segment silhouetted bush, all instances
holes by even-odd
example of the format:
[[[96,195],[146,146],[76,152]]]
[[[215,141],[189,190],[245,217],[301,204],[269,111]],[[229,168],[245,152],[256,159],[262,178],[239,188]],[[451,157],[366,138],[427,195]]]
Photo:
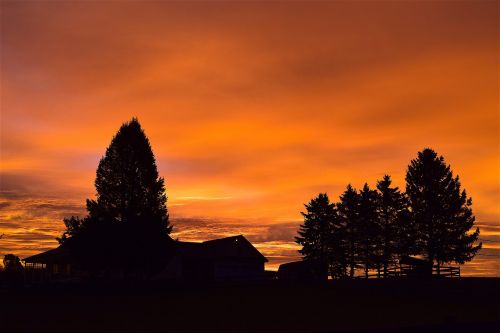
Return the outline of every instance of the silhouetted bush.
[[[16,286],[24,284],[24,268],[19,258],[13,254],[8,254],[4,256],[3,263],[3,269],[0,269],[1,279],[4,285],[11,286]]]

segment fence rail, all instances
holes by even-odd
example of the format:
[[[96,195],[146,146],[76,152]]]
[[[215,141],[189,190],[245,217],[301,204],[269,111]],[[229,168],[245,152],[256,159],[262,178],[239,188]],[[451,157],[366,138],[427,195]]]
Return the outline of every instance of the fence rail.
[[[443,266],[439,267],[437,266],[433,266],[433,275],[443,276],[448,277],[460,277],[460,268],[458,265],[457,267],[451,266]]]
[[[366,275],[364,274],[356,277],[359,278],[394,278],[407,277],[426,276],[433,275],[431,276],[450,278],[456,278],[460,277],[460,266],[440,266],[434,265],[431,272],[428,270],[419,270],[419,269],[409,265],[400,265],[398,266],[389,268],[384,277],[384,272],[382,271],[374,273],[372,272]]]

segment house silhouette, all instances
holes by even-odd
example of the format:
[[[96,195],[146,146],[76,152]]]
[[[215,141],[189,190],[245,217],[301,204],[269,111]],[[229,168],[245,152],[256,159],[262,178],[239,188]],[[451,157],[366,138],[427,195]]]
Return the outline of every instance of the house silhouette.
[[[265,278],[265,264],[268,260],[242,235],[238,235],[224,238],[206,241],[201,243],[176,241],[172,253],[165,254],[168,258],[164,267],[156,275],[147,278],[158,280],[171,280],[196,282],[209,281],[244,280],[257,280]],[[41,281],[67,280],[71,279],[75,280],[84,279],[97,274],[83,269],[76,259],[66,247],[60,246],[59,247],[24,259],[27,279],[34,282]],[[123,279],[126,272],[109,268],[97,272],[98,276],[109,279]]]
[[[207,241],[201,243],[189,242],[177,242],[176,251],[173,257],[156,278],[162,279],[165,278],[183,280],[214,281],[233,280],[252,280],[264,278],[264,268],[265,264],[268,260],[242,235],[235,236]]]

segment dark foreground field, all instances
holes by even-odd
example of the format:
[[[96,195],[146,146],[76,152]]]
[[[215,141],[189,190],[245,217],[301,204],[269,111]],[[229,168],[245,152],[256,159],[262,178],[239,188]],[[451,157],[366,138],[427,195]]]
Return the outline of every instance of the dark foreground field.
[[[332,283],[325,285],[294,285],[272,284],[245,286],[220,286],[166,287],[162,285],[134,287],[114,286],[97,286],[26,288],[16,291],[0,292],[0,332],[170,332],[394,332],[471,332],[500,332],[500,279],[484,279],[464,278],[459,280],[429,281],[393,281],[363,280]]]

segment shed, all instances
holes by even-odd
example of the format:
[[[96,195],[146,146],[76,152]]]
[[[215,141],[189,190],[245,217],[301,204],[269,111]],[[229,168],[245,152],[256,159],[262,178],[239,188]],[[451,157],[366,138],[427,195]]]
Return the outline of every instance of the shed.
[[[278,279],[282,281],[308,282],[319,281],[324,281],[328,277],[321,273],[322,271],[321,266],[318,261],[312,260],[302,260],[300,261],[291,262],[280,265],[278,272]]]

